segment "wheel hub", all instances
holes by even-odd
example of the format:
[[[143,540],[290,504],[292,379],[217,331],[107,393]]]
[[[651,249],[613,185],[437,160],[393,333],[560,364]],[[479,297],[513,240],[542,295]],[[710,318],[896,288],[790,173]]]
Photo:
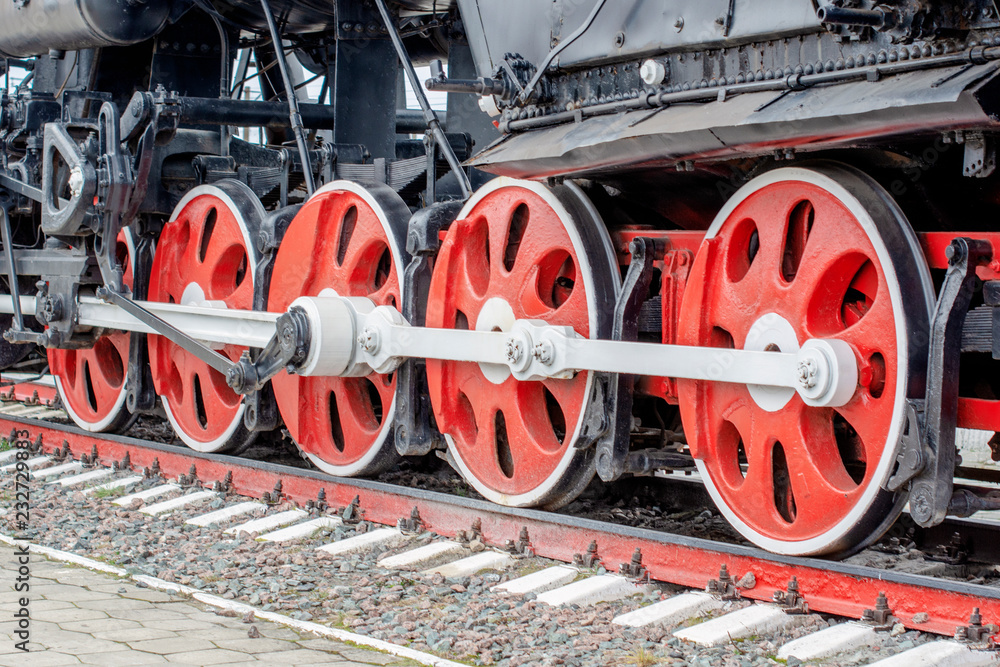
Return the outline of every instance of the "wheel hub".
[[[475,330],[480,331],[494,331],[509,332],[516,319],[514,312],[509,302],[501,297],[492,297],[485,302],[476,321]],[[491,382],[498,385],[502,384],[512,375],[508,365],[498,364],[480,363],[479,366],[486,378]],[[509,355],[517,355],[519,350],[514,349],[507,351]]]
[[[757,319],[750,328],[743,349],[755,351],[767,351],[789,353],[798,351],[799,345],[795,331],[789,322],[777,313],[770,312]],[[757,405],[769,412],[775,412],[786,406],[796,393],[793,388],[762,385],[747,385],[748,392]]]

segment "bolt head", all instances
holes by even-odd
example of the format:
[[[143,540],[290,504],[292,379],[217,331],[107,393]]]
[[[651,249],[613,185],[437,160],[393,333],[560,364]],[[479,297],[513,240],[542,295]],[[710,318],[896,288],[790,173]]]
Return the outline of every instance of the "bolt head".
[[[797,367],[797,378],[800,385],[805,389],[809,389],[815,386],[817,382],[818,368],[814,359],[805,359],[798,362]]]
[[[650,59],[643,62],[640,68],[640,78],[648,85],[655,86],[661,84],[664,80],[666,76],[666,69],[663,63]]]
[[[533,351],[533,355],[538,361],[544,365],[548,365],[553,362],[554,354],[554,350],[551,343],[547,341],[543,341],[536,344]]]
[[[516,363],[521,359],[523,352],[519,343],[510,339],[506,344],[505,349],[506,356],[509,362]]]

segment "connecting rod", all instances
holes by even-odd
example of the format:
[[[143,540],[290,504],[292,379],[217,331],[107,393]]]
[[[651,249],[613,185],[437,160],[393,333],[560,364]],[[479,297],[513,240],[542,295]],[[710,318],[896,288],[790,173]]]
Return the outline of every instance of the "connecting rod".
[[[154,333],[173,339],[176,331],[183,332],[187,340],[174,342],[183,345],[193,339],[214,355],[213,347],[232,343],[266,351],[253,363],[246,357],[223,370],[234,389],[244,393],[255,390],[284,367],[305,376],[358,376],[395,371],[408,357],[477,363],[492,368],[492,374],[526,381],[570,377],[583,370],[735,383],[793,390],[809,405],[837,407],[849,401],[857,385],[857,365],[851,348],[844,341],[811,339],[792,349],[765,351],[587,339],[579,336],[570,327],[554,326],[538,320],[517,320],[508,331],[453,330],[410,326],[399,312],[390,306],[376,307],[369,299],[353,297],[301,297],[292,303],[287,314],[139,301],[131,302],[129,310],[94,297],[80,296],[80,326]],[[27,315],[35,314],[35,298],[20,297],[21,310]],[[0,300],[0,312],[13,312],[13,300],[8,296]]]

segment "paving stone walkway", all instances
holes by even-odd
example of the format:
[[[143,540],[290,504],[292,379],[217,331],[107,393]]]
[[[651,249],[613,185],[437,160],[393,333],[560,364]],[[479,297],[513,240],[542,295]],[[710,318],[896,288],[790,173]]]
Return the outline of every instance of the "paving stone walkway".
[[[365,667],[390,664],[396,667],[416,664],[393,656],[302,633],[258,619],[247,625],[242,619],[216,615],[212,609],[179,596],[136,586],[134,582],[60,563],[50,562],[38,554],[31,554],[29,593],[15,591],[19,565],[14,548],[0,544],[0,666],[42,667],[80,664],[112,667],[157,664],[234,666],[265,663],[284,666],[323,665],[334,667]],[[13,615],[19,610],[21,597],[28,597],[30,613],[30,652],[26,653],[16,648],[18,623]],[[250,638],[252,624],[260,637]]]

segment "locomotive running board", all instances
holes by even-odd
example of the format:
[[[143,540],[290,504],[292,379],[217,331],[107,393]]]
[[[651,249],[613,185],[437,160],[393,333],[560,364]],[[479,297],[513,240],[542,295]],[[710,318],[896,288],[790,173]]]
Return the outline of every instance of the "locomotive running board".
[[[868,81],[854,81],[794,90],[751,92],[719,97],[718,101],[682,104],[603,115],[505,136],[470,160],[467,165],[496,174],[528,179],[558,176],[587,177],[597,174],[621,173],[632,168],[646,171],[683,165],[688,160],[715,161],[750,155],[769,155],[780,149],[802,146],[812,150],[841,147],[919,131],[923,133],[965,127],[996,127],[992,103],[999,82],[995,62],[915,71],[882,78],[877,87]]]

